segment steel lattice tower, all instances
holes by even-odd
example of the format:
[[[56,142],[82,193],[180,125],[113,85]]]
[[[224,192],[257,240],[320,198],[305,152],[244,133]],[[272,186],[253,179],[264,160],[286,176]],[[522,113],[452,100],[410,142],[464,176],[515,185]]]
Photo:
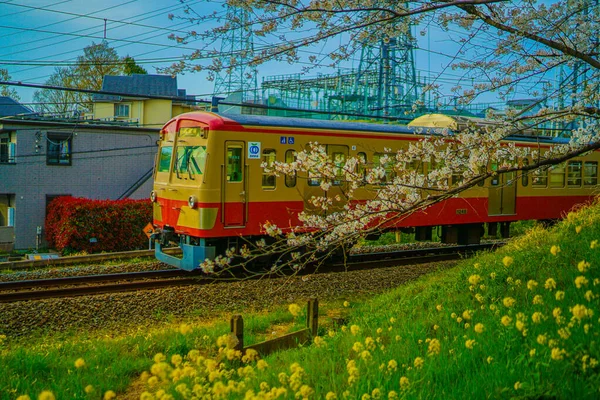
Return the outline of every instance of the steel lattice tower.
[[[255,67],[248,66],[253,54],[253,37],[249,22],[249,11],[236,7],[228,6],[226,17],[229,25],[229,29],[222,39],[219,60],[223,70],[216,74],[213,95],[225,97],[226,101],[233,103],[257,102],[257,72]],[[241,110],[232,107],[229,112],[238,112]]]

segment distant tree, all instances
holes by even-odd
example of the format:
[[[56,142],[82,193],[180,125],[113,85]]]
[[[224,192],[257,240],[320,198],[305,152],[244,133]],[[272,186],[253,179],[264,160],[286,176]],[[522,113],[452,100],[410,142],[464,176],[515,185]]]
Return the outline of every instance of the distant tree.
[[[33,98],[36,104],[34,108],[38,112],[45,114],[51,114],[55,116],[69,117],[77,113],[83,109],[82,105],[84,101],[82,94],[76,92],[59,90],[44,89],[35,92]],[[77,77],[72,67],[67,68],[56,68],[55,71],[45,83],[46,85],[73,88],[77,88]]]
[[[0,85],[0,96],[3,96],[10,97],[15,100],[19,102],[20,98],[17,93],[15,89],[5,85]],[[0,68],[0,81],[10,81],[11,77],[6,69],[4,69]]]
[[[128,75],[129,76],[135,74],[148,74],[147,70],[142,67],[135,62],[134,58],[127,55],[127,56],[123,58],[123,71],[124,75]]]

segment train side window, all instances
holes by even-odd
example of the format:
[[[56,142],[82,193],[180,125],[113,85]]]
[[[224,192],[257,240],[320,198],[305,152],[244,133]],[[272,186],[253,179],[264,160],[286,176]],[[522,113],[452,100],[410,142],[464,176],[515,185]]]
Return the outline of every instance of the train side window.
[[[522,178],[522,185],[523,187],[527,187],[529,182],[529,176],[527,171],[522,171],[521,180]],[[523,166],[525,167],[529,165],[529,162],[527,158],[524,158],[522,161]]]
[[[358,152],[360,153],[357,153],[357,159],[362,163],[357,166],[357,172],[363,181],[364,180],[366,179],[367,167],[366,169],[367,159],[366,153],[362,152]]]
[[[286,174],[285,179],[285,183],[286,187],[295,187],[296,185],[296,172],[292,173],[294,174]],[[290,164],[296,161],[296,152],[293,150],[287,150],[285,154],[285,163]]]
[[[262,153],[262,161],[263,165],[269,168],[272,167],[276,159],[276,151],[273,149],[265,149]],[[262,181],[262,188],[265,189],[271,190],[276,188],[276,176],[266,172],[265,172],[263,168]]]
[[[230,182],[240,182],[243,180],[242,159],[242,148],[235,146],[229,146],[227,149],[227,167],[226,165],[227,181]]]
[[[547,167],[542,167],[538,169],[537,169],[532,172],[532,186],[535,187],[540,188],[544,187],[543,188],[547,187],[548,179],[548,171]]]
[[[583,182],[585,186],[590,186],[597,185],[598,177],[598,162],[588,162],[584,162],[583,177]]]
[[[160,152],[158,170],[158,172],[169,172],[170,168],[172,154],[173,150],[173,146],[162,146]]]
[[[550,188],[563,188],[565,184],[565,170],[564,163],[560,165],[556,165],[550,168]]]
[[[384,176],[380,179],[379,183],[384,185],[387,184],[391,184],[393,180],[394,176],[393,165],[393,160],[395,159],[393,155],[380,153],[375,153],[373,156],[373,168],[383,167],[384,171]],[[382,158],[387,155],[389,160],[383,162]]]
[[[332,182],[334,186],[340,186],[345,178],[344,170],[344,166],[346,161],[346,157],[344,153],[340,152],[335,152],[331,155],[334,167],[333,171],[334,173],[334,178],[333,182]]]
[[[582,161],[569,161],[567,169],[567,185],[570,187],[581,187],[582,181]]]

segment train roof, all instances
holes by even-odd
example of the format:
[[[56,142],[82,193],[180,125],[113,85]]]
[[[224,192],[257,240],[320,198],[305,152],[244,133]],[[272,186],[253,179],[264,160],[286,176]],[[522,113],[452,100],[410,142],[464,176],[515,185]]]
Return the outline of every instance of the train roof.
[[[193,112],[179,115],[173,119],[182,117],[200,120],[207,122],[217,120],[224,124],[235,123],[240,125],[299,128],[327,130],[360,131],[399,134],[435,134],[439,132],[441,128],[387,124],[347,121],[318,120],[314,119],[281,117],[254,115],[199,112]],[[557,144],[564,144],[569,142],[569,138],[564,138],[530,135],[510,135],[505,140],[534,143]],[[452,130],[448,130],[452,134]]]

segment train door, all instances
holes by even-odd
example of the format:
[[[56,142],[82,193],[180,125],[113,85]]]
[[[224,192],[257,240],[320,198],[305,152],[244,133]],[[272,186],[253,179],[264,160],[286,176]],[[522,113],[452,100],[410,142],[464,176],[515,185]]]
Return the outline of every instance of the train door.
[[[247,184],[248,178],[246,173],[247,169],[245,163],[245,142],[237,141],[225,141],[225,159],[222,168],[222,222],[225,227],[244,227],[246,222],[247,202]]]
[[[514,171],[509,173],[500,174],[491,178],[488,194],[488,215],[514,215],[516,212],[516,175]],[[496,171],[499,165],[495,162],[492,166],[492,170]]]

